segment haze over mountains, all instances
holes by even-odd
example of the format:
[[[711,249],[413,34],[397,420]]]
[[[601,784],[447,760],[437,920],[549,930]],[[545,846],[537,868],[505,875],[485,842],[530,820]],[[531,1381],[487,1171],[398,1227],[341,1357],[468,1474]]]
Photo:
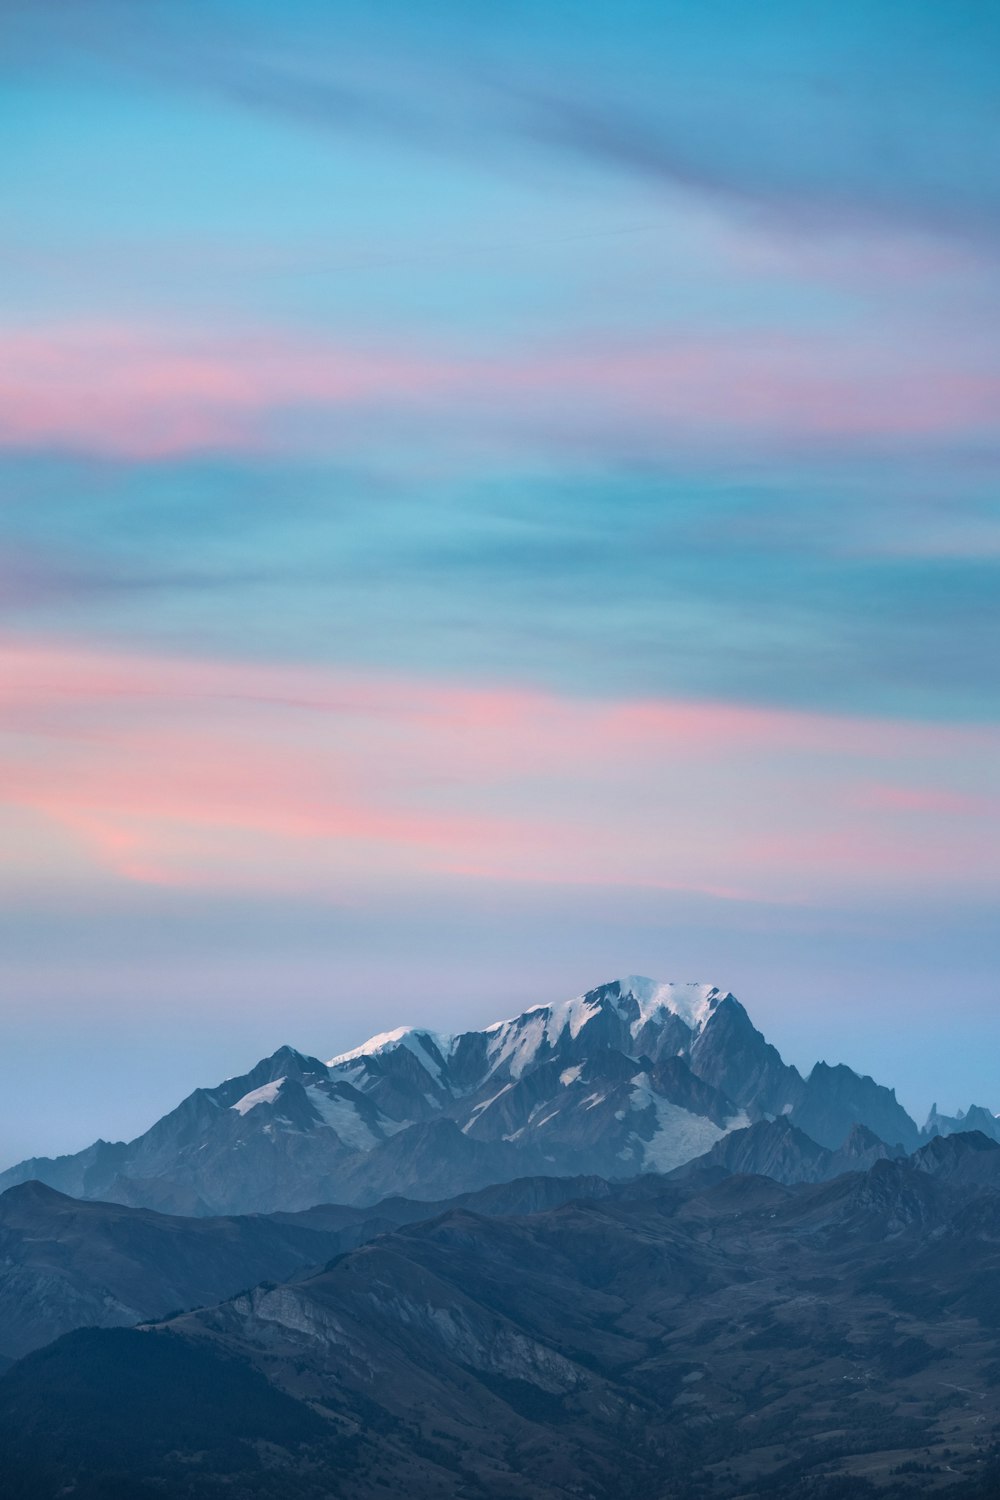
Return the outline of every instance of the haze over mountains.
[[[974,1127],[998,1139],[1000,1126],[988,1109],[974,1108],[966,1118],[933,1114],[922,1132],[898,1102],[893,1090],[840,1065],[817,1064],[805,1079],[765,1040],[735,996],[708,985],[668,984],[630,975],[560,1004],[539,1006],[507,1021],[452,1037],[410,1027],[388,1032],[326,1062],[284,1046],[249,1072],[193,1094],[130,1144],[99,1141],[73,1156],[28,1160],[0,1175],[0,1189],[34,1179],[72,1196],[197,1215],[295,1211],[323,1202],[367,1205],[393,1194],[435,1199],[528,1174],[625,1176],[672,1169],[714,1148],[729,1134],[753,1123],[781,1117],[830,1153],[841,1151],[855,1126],[863,1126],[888,1147],[910,1152],[930,1136]]]

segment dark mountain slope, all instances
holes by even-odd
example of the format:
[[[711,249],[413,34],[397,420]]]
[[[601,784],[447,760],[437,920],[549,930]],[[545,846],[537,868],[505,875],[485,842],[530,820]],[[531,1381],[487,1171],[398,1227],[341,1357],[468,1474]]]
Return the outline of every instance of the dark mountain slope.
[[[284,1394],[249,1364],[224,1357],[213,1345],[174,1338],[145,1338],[125,1330],[81,1329],[18,1364],[16,1378],[4,1392],[5,1438],[0,1456],[0,1484],[5,1500],[37,1500],[61,1494],[68,1461],[74,1469],[73,1500],[137,1500],[141,1496],[192,1494],[170,1457],[178,1451],[198,1453],[198,1468],[228,1478],[237,1477],[249,1458],[260,1480],[258,1453],[299,1453],[307,1443],[330,1452],[325,1423],[307,1405]],[[174,1468],[168,1486],[147,1484],[138,1475]],[[289,1494],[331,1493],[294,1488]],[[257,1489],[257,1493],[278,1495],[281,1489]]]
[[[711,1184],[645,1179],[613,1186],[599,1201],[575,1201],[537,1214],[489,1219],[463,1208],[396,1231],[296,1281],[257,1289],[147,1331],[72,1336],[25,1360],[0,1380],[0,1445],[12,1482],[49,1464],[37,1500],[74,1481],[85,1496],[161,1494],[199,1499],[222,1492],[246,1499],[325,1496],[548,1500],[574,1495],[631,1500],[803,1500],[914,1496],[947,1483],[949,1497],[987,1493],[983,1460],[1000,1428],[1000,1330],[995,1292],[1000,1242],[996,1192],[936,1178],[915,1162],[886,1160],[831,1182],[788,1187],[766,1178],[735,1175]],[[213,1431],[205,1432],[205,1411],[175,1411],[167,1431],[148,1400],[150,1430],[115,1447],[116,1401],[128,1368],[155,1391],[158,1370],[179,1359],[191,1360],[192,1382],[204,1389],[201,1361],[211,1370]],[[243,1393],[261,1406],[262,1443],[248,1437],[238,1410]],[[101,1465],[124,1470],[128,1490],[86,1489]],[[298,1426],[288,1406],[267,1408],[257,1377],[303,1412]],[[100,1367],[101,1388],[80,1373]]]
[[[836,1149],[856,1124],[864,1124],[880,1139],[907,1152],[916,1149],[920,1142],[920,1134],[914,1122],[898,1103],[894,1091],[876,1083],[868,1076],[860,1077],[845,1065],[830,1066],[824,1062],[818,1062],[810,1073],[801,1096],[791,1113],[792,1121],[810,1137],[830,1149]]]
[[[217,1302],[261,1281],[282,1281],[402,1225],[466,1205],[487,1216],[540,1211],[583,1196],[604,1197],[613,1190],[601,1178],[528,1178],[439,1202],[392,1199],[368,1209],[330,1204],[297,1214],[204,1219],[164,1216],[149,1210],[72,1199],[38,1183],[23,1184],[0,1195],[0,1354],[12,1359],[80,1326],[127,1326],[188,1308]]]
[[[971,1187],[992,1188],[1000,1189],[1000,1144],[976,1130],[965,1133],[934,1138],[914,1154],[912,1163],[922,1171],[946,1181]]]
[[[833,1151],[821,1146],[793,1124],[787,1115],[774,1120],[759,1122],[747,1128],[730,1132],[703,1156],[675,1170],[671,1177],[685,1180],[702,1171],[716,1169],[731,1173],[764,1175],[787,1184],[828,1181],[844,1173],[866,1169],[879,1160],[902,1155],[900,1148],[890,1149],[864,1126],[856,1125],[838,1150]]]
[[[224,1219],[171,1218],[148,1210],[74,1200],[34,1182],[4,1192],[0,1199],[0,1351],[14,1357],[82,1325],[125,1326],[183,1308],[215,1302],[265,1278],[284,1279],[300,1269],[318,1265],[341,1247],[337,1236],[311,1227],[274,1223],[262,1218]]]

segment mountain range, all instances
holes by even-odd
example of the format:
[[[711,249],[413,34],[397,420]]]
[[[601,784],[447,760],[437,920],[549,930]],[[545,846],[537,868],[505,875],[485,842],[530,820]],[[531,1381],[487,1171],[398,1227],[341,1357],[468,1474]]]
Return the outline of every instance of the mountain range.
[[[249,1500],[369,1500],[401,1493],[444,1500],[907,1500],[943,1488],[951,1500],[993,1500],[1000,1483],[1000,1123],[983,1107],[916,1125],[889,1089],[843,1065],[817,1064],[806,1077],[785,1062],[729,992],[632,976],[458,1037],[403,1027],[323,1062],[285,1046],[247,1073],[195,1093],[136,1140],[24,1163],[0,1176],[0,1463],[4,1500],[204,1500],[223,1492]]]
[[[280,1283],[260,1283],[204,1308],[135,1329],[79,1329],[23,1358],[0,1381],[0,1485],[8,1499],[200,1500],[226,1492],[248,1500],[364,1500],[400,1494],[449,1500],[654,1500],[909,1500],[940,1489],[952,1500],[993,1500],[1000,1483],[1000,1146],[977,1132],[934,1138],[908,1158],[881,1157],[865,1170],[792,1186],[706,1160],[667,1175],[559,1186],[531,1181],[493,1191],[493,1214],[472,1202],[452,1202]],[[31,1239],[69,1209],[57,1193],[9,1191]],[[794,1151],[801,1131],[782,1119],[744,1128],[744,1152]],[[119,1245],[159,1215],[96,1205]],[[350,1221],[351,1210],[323,1209],[313,1231]],[[239,1235],[205,1221],[187,1220],[189,1233]]]
[[[461,1207],[485,1217],[548,1210],[576,1197],[601,1198],[611,1192],[611,1185],[599,1177],[523,1179],[437,1202],[391,1198],[369,1209],[327,1203],[299,1213],[208,1218],[170,1216],[146,1209],[72,1198],[33,1180],[0,1193],[0,1363],[9,1362],[81,1326],[126,1327],[184,1309],[218,1302],[262,1281],[283,1281],[403,1225]]]
[[[284,1046],[243,1075],[195,1092],[138,1138],[128,1143],[100,1141],[73,1156],[28,1159],[0,1175],[0,1190],[34,1179],[73,1197],[200,1217],[300,1211],[325,1201],[367,1207],[393,1194],[433,1200],[527,1175],[624,1177],[671,1170],[711,1150],[747,1126],[782,1118],[828,1153],[864,1151],[850,1133],[862,1126],[891,1151],[910,1153],[928,1138],[974,1128],[1000,1139],[1000,1124],[988,1110],[975,1108],[965,1117],[934,1114],[922,1132],[887,1088],[841,1064],[818,1063],[805,1078],[760,1034],[735,996],[709,985],[664,983],[629,975],[559,1004],[538,1006],[508,1020],[455,1036],[401,1027],[325,1062]]]

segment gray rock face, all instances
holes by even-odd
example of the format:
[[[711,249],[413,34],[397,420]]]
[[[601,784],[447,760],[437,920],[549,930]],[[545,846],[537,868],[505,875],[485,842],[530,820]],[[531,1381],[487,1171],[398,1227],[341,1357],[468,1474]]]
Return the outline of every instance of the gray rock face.
[[[757,1123],[747,1128],[729,1133],[704,1156],[678,1169],[671,1175],[683,1181],[706,1171],[765,1176],[785,1184],[826,1182],[846,1173],[866,1170],[882,1160],[892,1159],[902,1154],[898,1148],[890,1148],[864,1126],[855,1126],[837,1151],[832,1151],[820,1145],[795,1126],[786,1115],[775,1120]]]
[[[695,1039],[690,1050],[691,1066],[698,1076],[721,1090],[758,1118],[767,1114],[779,1115],[798,1102],[803,1092],[803,1081],[797,1069],[784,1063],[778,1052],[753,1025],[745,1009],[729,994],[720,1003],[711,1021]]]
[[[934,1103],[922,1132],[923,1137],[928,1138],[977,1131],[1000,1144],[1000,1119],[984,1106],[972,1105],[967,1112],[959,1110],[956,1116],[948,1116],[940,1113]]]
[[[856,1123],[865,1125],[881,1139],[908,1152],[917,1148],[921,1135],[915,1124],[896,1099],[894,1090],[878,1085],[868,1076],[860,1077],[844,1065],[831,1066],[819,1061],[812,1070],[801,1094],[790,1113],[794,1123],[817,1142],[835,1150]]]
[[[194,1094],[130,1144],[99,1142],[76,1156],[29,1161],[0,1175],[0,1189],[34,1178],[75,1196],[194,1215],[295,1211],[326,1201],[368,1205],[394,1192],[432,1199],[531,1173],[623,1177],[647,1171],[666,1172],[708,1151],[730,1131],[775,1116],[786,1116],[828,1150],[836,1150],[854,1124],[864,1124],[889,1143],[915,1147],[919,1134],[891,1092],[845,1068],[819,1064],[806,1080],[764,1039],[735,997],[709,985],[665,984],[630,975],[561,1004],[541,1006],[489,1027],[452,1037],[403,1027],[325,1063],[285,1046],[246,1074]]]

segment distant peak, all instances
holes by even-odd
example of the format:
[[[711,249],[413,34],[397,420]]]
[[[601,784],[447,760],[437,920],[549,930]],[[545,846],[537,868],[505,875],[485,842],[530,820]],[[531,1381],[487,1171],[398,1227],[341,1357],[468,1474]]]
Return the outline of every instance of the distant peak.
[[[377,1054],[382,1051],[390,1049],[399,1044],[412,1033],[413,1027],[403,1026],[373,1036],[363,1043],[328,1060],[327,1066],[331,1067]]]
[[[454,1047],[454,1038],[425,1029],[403,1026],[374,1036],[359,1046],[337,1055],[328,1061],[327,1066],[333,1068],[370,1058],[402,1047],[411,1052],[425,1069],[436,1077],[440,1074],[441,1060],[449,1056]]]

